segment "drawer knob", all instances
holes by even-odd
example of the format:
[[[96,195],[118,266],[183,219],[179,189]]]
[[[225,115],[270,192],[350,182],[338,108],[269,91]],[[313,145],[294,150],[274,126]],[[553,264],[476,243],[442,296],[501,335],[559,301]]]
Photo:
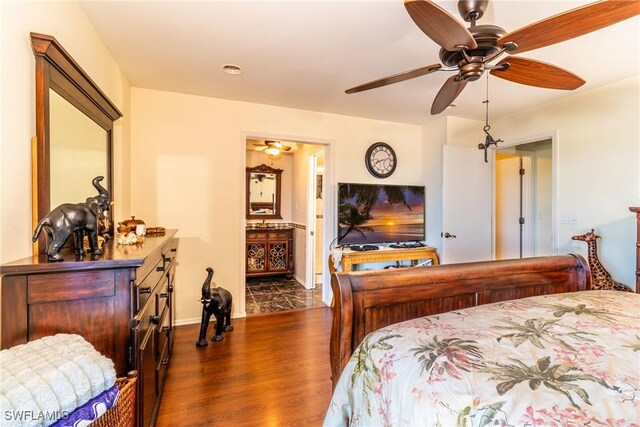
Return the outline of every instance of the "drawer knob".
[[[164,257],[164,262],[169,263],[172,261],[172,257]]]
[[[171,248],[170,251],[173,252],[177,252],[177,248]]]
[[[139,294],[150,294],[151,292],[151,287],[146,287],[142,288],[139,288]]]
[[[156,325],[160,323],[160,317],[158,316],[150,316],[150,320],[153,324],[157,324]]]
[[[173,285],[169,285],[171,286],[168,286],[168,292],[170,292],[170,293],[174,291],[174,289]]]
[[[157,272],[161,272],[165,271],[165,267],[164,266],[160,266],[156,268],[156,270]]]
[[[168,293],[160,293],[159,296],[159,298],[166,298],[168,297]]]
[[[160,363],[162,365],[167,365],[169,363],[169,359],[167,358],[163,359],[162,360]]]
[[[164,326],[161,328],[161,332],[165,332],[169,330],[171,328],[168,326]]]

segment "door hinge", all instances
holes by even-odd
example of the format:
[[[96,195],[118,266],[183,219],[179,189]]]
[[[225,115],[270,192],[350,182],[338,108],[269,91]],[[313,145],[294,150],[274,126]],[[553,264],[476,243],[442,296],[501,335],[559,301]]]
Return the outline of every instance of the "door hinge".
[[[525,218],[521,217],[520,219],[519,217],[519,224],[521,225],[525,224]]]
[[[520,168],[519,171],[519,175],[524,176],[525,174],[525,170],[524,168]]]

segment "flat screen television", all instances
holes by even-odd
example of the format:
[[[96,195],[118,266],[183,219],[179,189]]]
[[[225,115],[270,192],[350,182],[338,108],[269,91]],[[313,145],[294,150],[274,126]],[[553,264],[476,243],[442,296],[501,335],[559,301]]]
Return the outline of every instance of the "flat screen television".
[[[425,240],[425,186],[419,186],[369,184],[338,183],[338,245],[350,245],[413,242]]]

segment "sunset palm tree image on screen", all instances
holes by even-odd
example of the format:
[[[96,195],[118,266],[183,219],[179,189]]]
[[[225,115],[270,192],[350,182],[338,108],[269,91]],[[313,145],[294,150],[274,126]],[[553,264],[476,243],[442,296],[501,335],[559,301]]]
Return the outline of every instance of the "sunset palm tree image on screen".
[[[425,218],[425,188],[421,186],[408,186],[365,184],[351,184],[339,183],[338,188],[338,244],[342,245],[420,241],[424,240],[425,232],[424,228]]]

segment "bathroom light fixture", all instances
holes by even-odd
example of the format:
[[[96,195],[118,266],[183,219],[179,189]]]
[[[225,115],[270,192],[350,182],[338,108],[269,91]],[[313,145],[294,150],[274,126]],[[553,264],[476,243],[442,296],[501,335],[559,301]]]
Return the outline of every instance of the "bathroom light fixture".
[[[231,64],[227,64],[223,65],[222,69],[225,73],[233,75],[237,75],[242,74],[243,71],[239,66]]]
[[[273,147],[269,147],[265,149],[264,152],[268,155],[276,156],[280,154],[280,150],[277,148]]]

